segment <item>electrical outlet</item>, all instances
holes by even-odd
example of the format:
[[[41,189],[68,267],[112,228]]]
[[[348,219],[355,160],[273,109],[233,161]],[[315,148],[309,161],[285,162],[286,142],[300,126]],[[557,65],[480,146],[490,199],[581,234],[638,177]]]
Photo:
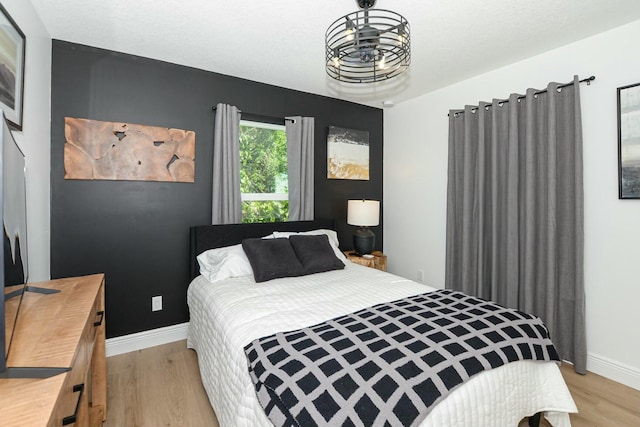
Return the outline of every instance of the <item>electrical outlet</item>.
[[[162,309],[162,296],[153,296],[152,299],[151,303],[152,311],[161,311]]]
[[[420,282],[424,282],[424,271],[422,270],[418,270],[417,273],[417,280]]]

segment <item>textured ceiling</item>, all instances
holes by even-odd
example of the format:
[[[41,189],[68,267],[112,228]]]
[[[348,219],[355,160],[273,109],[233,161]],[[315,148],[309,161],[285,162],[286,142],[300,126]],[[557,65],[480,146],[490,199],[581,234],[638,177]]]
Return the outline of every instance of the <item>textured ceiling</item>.
[[[640,0],[378,0],[376,8],[393,10],[407,17],[411,27],[412,61],[410,71],[385,83],[369,84],[347,84],[335,82],[326,75],[324,68],[324,33],[333,20],[358,9],[355,0],[247,0],[31,0],[52,38],[148,57],[307,92],[339,98],[380,107],[385,99],[397,103],[467,78],[529,57],[635,20],[640,19]]]

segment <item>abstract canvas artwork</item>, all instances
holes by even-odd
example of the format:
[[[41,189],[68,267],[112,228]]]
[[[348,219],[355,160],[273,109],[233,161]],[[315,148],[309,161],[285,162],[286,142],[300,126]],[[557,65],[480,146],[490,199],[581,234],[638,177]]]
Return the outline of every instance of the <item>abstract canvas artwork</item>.
[[[22,130],[23,95],[24,89],[25,47],[25,36],[15,22],[0,3],[0,107],[12,127],[18,130]]]
[[[330,126],[328,136],[328,179],[369,180],[369,135],[367,131],[356,130]]]
[[[108,122],[78,118],[65,117],[65,136],[64,155],[65,179],[90,180],[136,180],[143,181],[194,182],[195,162],[195,132],[185,130],[116,122]]]
[[[619,199],[640,199],[640,83],[632,85],[618,88],[618,126],[619,148]]]

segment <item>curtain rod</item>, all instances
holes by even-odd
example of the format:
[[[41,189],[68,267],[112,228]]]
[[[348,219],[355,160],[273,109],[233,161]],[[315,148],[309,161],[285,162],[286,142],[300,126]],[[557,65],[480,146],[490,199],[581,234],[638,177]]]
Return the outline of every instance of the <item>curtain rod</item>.
[[[290,121],[294,123],[295,123],[295,120],[293,119],[281,117],[271,116],[240,111],[239,110],[239,114],[245,114],[254,118],[259,119],[264,119],[268,121],[275,121],[273,120],[282,121]],[[217,107],[213,106],[211,110],[216,111]]]
[[[579,79],[579,83],[587,83],[589,86],[594,79],[595,81],[595,76],[590,76],[590,77],[580,80]],[[567,83],[559,85],[557,88],[560,89],[574,84],[573,80],[572,82]],[[547,88],[533,93],[535,96],[547,92]],[[460,114],[464,114],[464,110],[454,111],[454,118]],[[498,100],[498,104],[508,103],[510,99],[505,99],[503,100]],[[523,95],[516,98],[518,100],[526,98],[526,95]],[[489,103],[488,107],[491,105]],[[475,107],[476,109],[480,107]],[[449,116],[449,114],[446,115]]]

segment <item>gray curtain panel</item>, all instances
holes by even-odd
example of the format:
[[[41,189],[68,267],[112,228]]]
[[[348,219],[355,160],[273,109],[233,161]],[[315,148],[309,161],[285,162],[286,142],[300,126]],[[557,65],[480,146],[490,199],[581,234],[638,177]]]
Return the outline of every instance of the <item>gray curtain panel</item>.
[[[240,181],[239,132],[240,112],[236,107],[220,103],[216,105],[214,136],[213,159],[212,213],[212,224],[221,224],[240,223],[242,219],[242,211]]]
[[[314,220],[314,117],[288,117],[285,123],[287,142],[288,171],[289,221]]]
[[[576,372],[586,373],[585,307],[583,257],[584,244],[583,205],[583,164],[579,82],[576,76],[572,85],[560,89],[558,83],[549,83],[546,92],[536,94],[536,90],[528,89],[525,98],[513,93],[507,102],[496,100],[449,113],[449,144],[446,249],[446,288],[458,290],[539,316],[545,323],[562,358],[574,362]]]

